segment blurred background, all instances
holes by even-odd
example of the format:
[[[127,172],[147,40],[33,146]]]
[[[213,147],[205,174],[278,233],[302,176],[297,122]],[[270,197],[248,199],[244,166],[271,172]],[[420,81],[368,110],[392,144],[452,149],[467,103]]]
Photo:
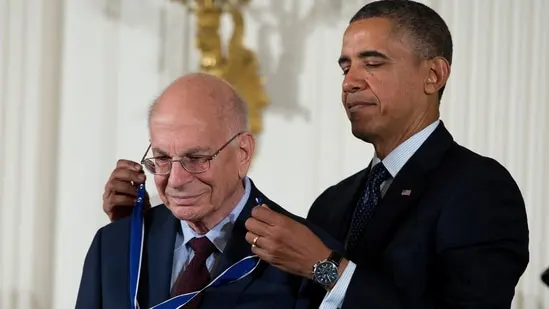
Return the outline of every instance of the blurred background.
[[[84,256],[97,229],[108,223],[101,201],[104,185],[119,157],[139,161],[148,144],[146,117],[148,107],[165,86],[179,75],[199,69],[203,55],[197,45],[205,37],[197,37],[197,10],[188,11],[189,4],[166,0],[0,0],[0,309],[74,308]],[[442,119],[458,142],[484,155],[494,157],[508,168],[518,183],[526,200],[531,236],[531,258],[529,266],[517,288],[513,309],[549,309],[549,289],[538,279],[549,263],[548,227],[549,165],[546,157],[549,152],[549,18],[549,0],[432,0],[423,2],[438,11],[449,25],[454,41],[454,58],[450,80],[442,104]],[[343,31],[352,15],[368,0],[252,0],[241,11],[245,24],[243,43],[256,57],[268,104],[257,110],[256,120],[262,127],[257,133],[259,145],[250,175],[262,191],[293,212],[304,216],[316,196],[330,185],[367,166],[373,154],[372,147],[355,139],[340,103],[341,72],[337,64]],[[221,19],[220,40],[227,45],[235,30],[231,17],[225,14]],[[156,202],[154,183],[149,176],[148,188]]]

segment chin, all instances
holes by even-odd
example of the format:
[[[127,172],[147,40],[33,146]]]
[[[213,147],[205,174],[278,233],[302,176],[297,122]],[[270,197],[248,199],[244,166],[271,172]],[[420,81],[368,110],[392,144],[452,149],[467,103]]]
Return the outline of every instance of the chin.
[[[168,207],[172,213],[176,218],[180,220],[196,222],[201,221],[205,218],[210,211],[207,209],[205,205],[201,206],[198,205],[194,206],[183,206],[171,205]]]
[[[370,130],[368,130],[362,126],[357,126],[359,125],[352,124],[352,134],[357,138],[365,142],[369,143],[373,143],[374,138],[374,134],[372,134]]]

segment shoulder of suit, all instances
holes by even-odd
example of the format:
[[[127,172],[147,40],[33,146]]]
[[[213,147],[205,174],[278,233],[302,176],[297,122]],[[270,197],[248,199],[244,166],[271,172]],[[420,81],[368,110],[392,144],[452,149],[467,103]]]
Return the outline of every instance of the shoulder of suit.
[[[272,210],[279,213],[290,216],[294,216],[290,212],[283,207],[279,205],[279,204],[268,198],[267,199],[267,200],[263,202]]]
[[[490,176],[495,176],[512,178],[512,176],[508,170],[504,165],[494,158],[482,155],[458,144],[454,144],[445,155],[441,163],[441,164],[455,167],[453,169],[457,175],[468,175],[466,176],[474,175],[475,177]]]
[[[281,206],[277,203],[267,197],[264,198],[268,199],[265,202],[271,210],[272,210],[288,217],[299,222],[304,223],[305,223],[305,219],[292,213],[285,208]]]
[[[478,153],[454,142],[442,156],[437,166],[426,175],[430,179],[429,192],[436,194],[451,194],[454,196],[467,196],[481,192],[488,194],[497,194],[498,190],[505,190],[513,194],[520,194],[520,189],[516,181],[506,167],[495,159]]]
[[[443,169],[448,172],[445,176],[472,178],[480,180],[484,177],[478,177],[479,175],[489,177],[507,178],[512,180],[512,176],[507,169],[507,168],[495,159],[487,156],[484,156],[454,142],[444,154],[439,166],[434,170],[439,170]],[[365,175],[367,168],[363,169],[327,188],[317,197],[317,200],[335,194],[361,180]],[[449,172],[454,175],[448,175]]]
[[[153,221],[160,220],[164,220],[172,214],[165,205],[161,204],[150,208],[144,212],[143,216],[146,224],[150,225]],[[102,232],[109,235],[120,234],[120,233],[125,234],[129,233],[129,229],[131,221],[131,214],[130,216],[120,219],[114,222],[108,224],[102,228]]]

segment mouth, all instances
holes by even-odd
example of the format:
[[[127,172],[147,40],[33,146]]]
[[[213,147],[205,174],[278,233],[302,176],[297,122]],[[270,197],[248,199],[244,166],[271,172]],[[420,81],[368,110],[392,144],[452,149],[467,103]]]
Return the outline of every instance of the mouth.
[[[377,105],[378,104],[368,102],[360,101],[354,101],[356,102],[351,102],[346,104],[347,110],[350,112],[356,111],[356,110],[369,107],[373,107]]]
[[[202,194],[197,195],[177,196],[171,196],[169,197],[176,206],[191,206],[195,205],[197,201],[201,198]]]

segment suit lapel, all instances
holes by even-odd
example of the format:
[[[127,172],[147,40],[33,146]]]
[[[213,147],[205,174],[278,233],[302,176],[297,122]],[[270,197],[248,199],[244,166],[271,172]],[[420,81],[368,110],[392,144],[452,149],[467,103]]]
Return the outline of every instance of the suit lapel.
[[[259,197],[262,199],[265,204],[269,205],[267,198],[260,192],[257,189],[252,182],[250,195],[246,204],[242,210],[233,227],[231,236],[219,261],[212,272],[212,279],[218,276],[224,271],[232,265],[247,256],[253,255],[250,244],[246,241],[245,236],[247,232],[245,225],[246,220],[251,216],[251,211],[256,205],[255,199]],[[253,280],[253,275],[252,275],[237,282],[231,285],[230,290],[231,292],[224,295],[224,300],[223,302],[227,308],[233,308],[235,303],[236,303],[243,292]]]
[[[430,182],[431,171],[438,166],[444,154],[453,142],[453,138],[441,123],[438,127],[418,150],[403,167],[394,179],[384,197],[381,201],[375,216],[368,226],[366,227],[361,245],[362,250],[358,250],[360,255],[371,258],[379,254],[385,247],[393,236],[401,220],[417,203],[419,199]]]
[[[252,183],[252,186],[249,198],[236,221],[233,227],[230,238],[220,259],[212,273],[212,278],[216,277],[229,267],[243,258],[253,254],[251,251],[251,247],[245,238],[247,231],[245,227],[245,222],[251,215],[252,208],[256,206],[255,197],[261,197],[265,203],[267,199],[258,191]]]
[[[171,213],[168,209],[160,214],[165,218],[155,220],[151,219],[152,224],[149,228],[148,238],[146,244],[146,268],[148,277],[149,297],[149,305],[156,305],[168,299],[170,295],[170,289],[175,238],[178,228],[179,221]],[[156,207],[165,207],[164,205]]]

